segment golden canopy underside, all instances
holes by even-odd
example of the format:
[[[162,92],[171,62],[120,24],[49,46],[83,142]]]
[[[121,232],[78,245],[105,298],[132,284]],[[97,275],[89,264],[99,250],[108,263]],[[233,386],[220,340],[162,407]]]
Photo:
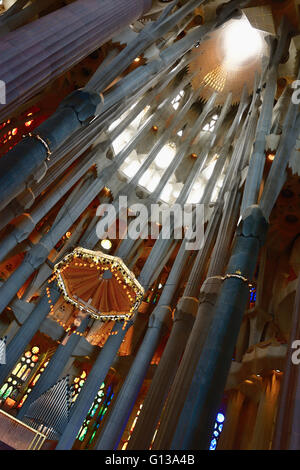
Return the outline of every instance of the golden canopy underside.
[[[92,264],[84,263],[88,266],[79,266],[80,264],[75,258],[62,273],[62,277],[69,296],[82,304],[87,304],[92,307],[98,312],[108,315],[124,314],[128,314],[132,306],[132,302],[129,300],[128,293],[135,299],[134,291],[130,286],[126,286],[118,281],[115,273],[113,271],[111,279],[103,279],[103,275],[107,268],[101,267]]]
[[[144,295],[144,289],[135,278],[134,274],[130,271],[119,257],[108,255],[98,251],[93,251],[78,247],[54,267],[54,272],[59,286],[66,301],[74,305],[77,309],[89,314],[95,318],[103,320],[109,320],[128,319],[133,315]]]
[[[232,104],[239,103],[244,84],[245,84],[249,94],[252,94],[254,84],[255,72],[261,73],[261,63],[263,55],[267,53],[267,45],[264,40],[265,33],[261,32],[263,46],[260,52],[248,61],[246,59],[244,63],[239,65],[226,62],[222,47],[224,43],[224,36],[228,27],[230,27],[230,22],[227,22],[224,26],[218,29],[209,35],[208,39],[203,42],[192,50],[192,59],[189,66],[189,73],[194,76],[191,81],[192,85],[195,90],[199,90],[199,94],[202,99],[206,101],[210,98],[212,92],[217,91],[218,95],[216,101],[216,105],[223,105],[229,92],[232,92]]]

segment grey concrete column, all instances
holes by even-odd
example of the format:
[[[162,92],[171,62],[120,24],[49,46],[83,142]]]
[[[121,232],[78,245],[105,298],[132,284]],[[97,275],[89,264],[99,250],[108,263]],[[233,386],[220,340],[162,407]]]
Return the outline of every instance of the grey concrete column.
[[[68,423],[57,445],[56,450],[68,450],[72,448],[73,443],[82,424],[93,402],[101,384],[104,382],[105,378],[123,340],[127,330],[131,326],[131,322],[128,323],[125,329],[123,329],[123,322],[117,322],[113,330],[118,332],[114,335],[110,335],[100,352],[85,382],[71,410],[71,415]]]
[[[158,303],[150,317],[148,327],[145,336],[130,370],[120,391],[108,420],[97,444],[95,449],[116,449],[122,436],[125,427],[132,410],[146,374],[159,340],[164,323],[171,312],[170,304],[178,283],[182,269],[187,259],[189,252],[185,250],[185,241],[183,240],[169,276]]]
[[[189,337],[185,351],[171,388],[164,410],[160,419],[160,424],[152,449],[169,449],[171,444],[173,435],[176,428],[177,422],[194,373],[196,363],[202,350],[207,334],[213,318],[213,310],[222,282],[221,278],[214,277],[206,280],[202,286],[198,302],[194,299],[185,299],[181,304],[181,308],[186,313],[196,310],[195,317],[196,319],[193,326],[192,332]],[[174,404],[178,400],[177,406]]]
[[[226,202],[216,241],[211,258],[206,280],[201,288],[198,305],[197,304],[198,290],[197,288],[201,280],[201,271],[192,270],[182,299],[181,299],[177,308],[185,312],[191,312],[194,308],[198,310],[195,322],[191,333],[183,356],[171,389],[160,422],[160,426],[152,448],[163,449],[169,448],[172,441],[173,434],[191,382],[198,359],[200,355],[214,315],[214,306],[217,299],[222,280],[221,276],[225,268],[228,256],[231,239],[235,229],[239,212],[239,206],[240,198],[236,196],[236,192],[234,191],[227,195]]]
[[[236,244],[227,269],[227,276],[222,285],[215,309],[214,317],[199,359],[195,371],[184,406],[182,410],[171,446],[172,449],[207,449],[211,438],[214,422],[223,393],[228,372],[231,364],[234,348],[249,294],[248,281],[253,276],[260,247],[264,240],[266,234],[267,224],[258,206],[252,206],[249,211],[237,234]]]
[[[153,438],[156,427],[159,420],[162,409],[175,376],[180,360],[185,348],[194,321],[194,317],[192,313],[184,313],[177,310],[175,314],[174,321],[170,336],[151,383],[149,390],[143,403],[143,407],[139,416],[139,418],[127,448],[130,449],[147,449]],[[148,444],[144,447],[137,443],[138,437]]]

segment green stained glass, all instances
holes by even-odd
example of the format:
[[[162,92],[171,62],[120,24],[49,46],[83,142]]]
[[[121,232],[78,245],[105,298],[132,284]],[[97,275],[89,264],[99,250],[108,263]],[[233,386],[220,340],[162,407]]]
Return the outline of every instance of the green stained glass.
[[[8,383],[6,383],[1,387],[0,392],[0,397],[3,395],[8,386]]]
[[[81,432],[78,438],[80,441],[83,441],[88,429],[88,426],[85,426]]]
[[[90,439],[89,444],[91,443],[95,436],[96,432],[97,431],[94,431]]]
[[[3,399],[6,399],[10,394],[13,390],[13,388],[11,385],[5,392],[3,396]]]

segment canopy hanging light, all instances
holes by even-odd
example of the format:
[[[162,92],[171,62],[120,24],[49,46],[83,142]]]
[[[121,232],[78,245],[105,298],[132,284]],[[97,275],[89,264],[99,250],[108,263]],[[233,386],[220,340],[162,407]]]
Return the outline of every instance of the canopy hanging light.
[[[144,290],[133,274],[124,263],[121,258],[106,254],[100,251],[94,251],[78,247],[73,252],[67,255],[58,263],[54,266],[54,273],[65,300],[74,305],[77,309],[86,313],[97,319],[104,320],[129,320],[137,310],[144,295]]]

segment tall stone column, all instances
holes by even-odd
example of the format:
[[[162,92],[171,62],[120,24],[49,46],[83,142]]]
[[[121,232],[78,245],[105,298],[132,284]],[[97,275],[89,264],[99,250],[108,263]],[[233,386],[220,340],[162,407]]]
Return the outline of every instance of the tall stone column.
[[[217,450],[235,450],[235,439],[240,416],[243,405],[245,398],[244,394],[238,390],[231,390],[229,393],[229,397],[226,410],[226,417],[223,429],[219,439]]]
[[[183,241],[167,280],[157,306],[151,315],[149,321],[149,325],[141,346],[131,368],[119,393],[113,409],[106,424],[99,441],[96,446],[97,449],[113,449],[117,448],[125,426],[132,410],[146,374],[161,335],[163,327],[171,310],[170,304],[178,283],[182,269],[188,257],[188,251],[185,250],[185,241]]]
[[[82,424],[98,391],[101,384],[105,379],[113,360],[117,353],[121,343],[129,327],[131,326],[132,322],[128,322],[126,328],[123,330],[123,322],[117,322],[113,330],[116,334],[110,335],[100,352],[81,390],[72,408],[69,421],[57,445],[56,450],[68,450],[72,448],[73,443]]]
[[[160,419],[160,425],[152,448],[164,449],[169,448],[179,415],[191,382],[196,364],[213,317],[213,309],[222,281],[221,276],[215,276],[207,279],[202,286],[199,298],[199,287],[204,274],[204,270],[214,242],[220,216],[219,211],[216,211],[208,228],[203,250],[199,252],[191,272],[183,295],[177,307],[177,311],[186,315],[193,313],[196,317],[194,325],[174,380],[162,415]],[[224,255],[217,266],[215,261],[223,247],[229,243],[236,221],[236,217],[239,206],[239,198],[235,198],[233,193],[227,199],[226,207],[224,210],[219,232],[213,253],[208,276],[212,276],[216,273],[222,273],[225,266]],[[133,439],[132,444],[141,448],[149,446],[150,430],[145,432],[137,432]],[[151,429],[152,437],[155,429]]]
[[[262,390],[257,412],[256,420],[250,448],[253,450],[270,450],[272,442],[274,427],[274,414],[276,415],[279,390],[280,390],[281,374],[274,371],[271,377],[267,378]]]
[[[114,329],[115,334],[111,334],[104,345],[97,359],[94,364],[92,369],[72,409],[72,413],[68,424],[58,443],[57,450],[67,449],[71,449],[72,445],[81,426],[98,391],[99,387],[106,377],[107,373],[113,362],[127,331],[132,324],[132,321],[129,321],[126,326],[121,322],[116,322]],[[168,247],[162,242],[170,240],[158,239],[153,249],[156,255],[152,261],[148,258],[144,268],[147,267],[146,274],[142,277],[144,285],[148,285],[150,279],[160,263],[161,256],[165,256],[165,252]],[[93,236],[89,240],[90,246],[93,246],[92,241]],[[139,281],[142,283],[140,275]]]
[[[8,34],[1,39],[0,78],[6,85],[6,105],[0,107],[0,121],[10,115],[16,107],[25,102],[49,82],[57,77],[110,39],[124,28],[149,10],[153,0],[102,0],[78,0],[14,31]]]
[[[247,280],[252,278],[255,269],[260,248],[266,235],[267,223],[258,206],[251,206],[246,213],[245,219],[239,227],[235,246],[228,265],[225,279],[222,285],[215,309],[213,320],[193,377],[186,400],[179,419],[171,447],[173,449],[208,449],[215,419],[225,386],[226,380],[231,363],[235,345],[249,293]]]
[[[197,312],[196,319],[183,356],[171,389],[160,422],[160,426],[152,448],[169,448],[171,443],[173,434],[192,379],[197,362],[202,350],[208,332],[213,319],[215,305],[223,279],[221,276],[226,265],[228,255],[226,250],[231,240],[236,223],[237,216],[239,209],[239,197],[236,197],[235,190],[228,194],[216,242],[212,254],[209,268],[206,279],[201,288],[199,295],[197,287],[201,282],[203,275],[203,259],[202,262],[202,269],[192,270],[184,295],[177,308],[185,312],[189,312],[196,308]],[[209,240],[212,242],[214,238],[212,235]],[[196,303],[198,295],[200,300]]]
[[[300,425],[299,421],[300,399],[300,377],[299,364],[293,363],[292,356],[295,352],[296,359],[300,358],[298,353],[297,355],[296,349],[292,347],[293,342],[300,339],[300,277],[298,277],[297,288],[289,344],[288,352],[285,365],[283,378],[281,387],[276,424],[273,446],[273,450],[298,450],[300,447]]]
[[[4,208],[11,201],[25,188],[25,184],[28,178],[32,175],[45,163],[46,159],[50,159],[53,151],[71,134],[82,127],[95,116],[97,106],[100,102],[100,96],[92,92],[88,93],[81,90],[76,90],[63,100],[53,115],[36,128],[32,134],[27,136],[11,150],[1,158],[0,167],[1,176],[0,177],[1,190],[0,199],[0,209]]]
[[[169,392],[178,368],[179,361],[183,352],[197,313],[198,305],[198,292],[200,282],[214,243],[219,220],[220,211],[217,209],[207,228],[203,250],[200,250],[195,261],[188,280],[183,296],[180,300],[175,312],[174,319],[174,324],[171,331],[169,339],[151,384],[137,423],[127,448],[133,450],[148,449],[151,443],[166,399]],[[176,345],[179,340],[178,348],[177,352]],[[163,385],[159,384],[161,380]]]
[[[184,355],[181,361],[170,391],[169,396],[160,420],[160,424],[152,449],[166,449],[170,448],[174,431],[180,415],[180,412],[184,403],[184,398],[188,395],[189,386],[192,380],[194,374],[195,366],[200,355],[210,326],[213,319],[213,311],[220,289],[222,282],[221,278],[216,278],[207,279],[202,286],[198,302],[195,300],[184,299],[180,306],[186,315],[194,309],[195,320],[191,335],[189,336]],[[176,407],[176,399],[178,403]]]

